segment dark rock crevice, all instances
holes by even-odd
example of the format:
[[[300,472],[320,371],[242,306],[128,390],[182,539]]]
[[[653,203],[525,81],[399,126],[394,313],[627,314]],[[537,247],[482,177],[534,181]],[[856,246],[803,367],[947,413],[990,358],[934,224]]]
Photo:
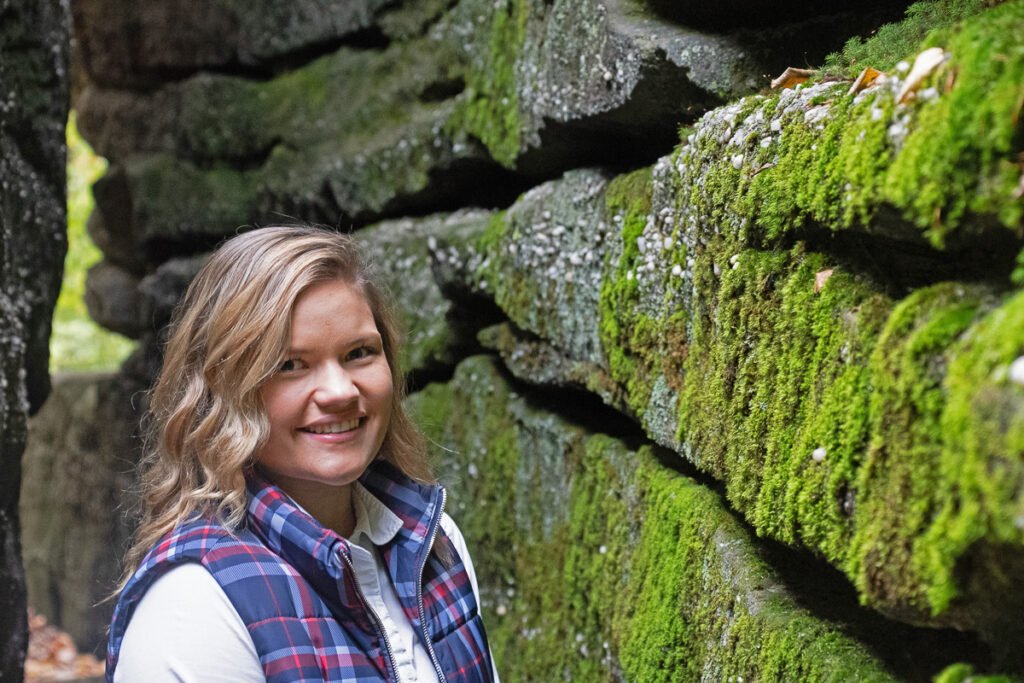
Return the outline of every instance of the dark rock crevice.
[[[833,231],[821,226],[809,225],[791,234],[776,247],[787,250],[795,241],[804,241],[810,250],[829,255],[838,266],[861,275],[873,283],[882,291],[895,298],[902,298],[915,289],[945,281],[988,284],[998,291],[1010,287],[1010,276],[1016,264],[1016,256],[1024,246],[1024,242],[998,224],[975,221],[978,230],[972,233],[971,239],[950,244],[941,249],[934,247],[921,236],[920,230],[896,216],[881,217],[873,230],[858,229]],[[885,232],[878,231],[877,224],[885,224]]]
[[[742,26],[751,28],[768,27],[797,23],[803,20],[847,13],[849,3],[838,0],[828,0],[811,4],[797,0],[781,0],[769,3],[730,0],[714,3],[682,3],[672,0],[646,0],[645,4],[653,11],[667,20],[686,26],[707,30],[722,31]],[[901,18],[905,9],[910,3],[905,0],[872,0],[857,5],[860,13],[880,14],[887,22]]]
[[[794,547],[757,535],[756,531],[728,500],[723,483],[698,470],[690,463],[667,449],[658,448],[656,454],[662,465],[677,472],[714,491],[736,522],[746,529],[761,559],[770,566],[790,595],[814,618],[840,625],[843,632],[859,641],[902,680],[925,683],[932,680],[944,667],[957,662],[969,662],[979,671],[991,670],[1002,663],[977,633],[915,626],[888,618],[860,604],[856,590],[842,572],[809,550]]]

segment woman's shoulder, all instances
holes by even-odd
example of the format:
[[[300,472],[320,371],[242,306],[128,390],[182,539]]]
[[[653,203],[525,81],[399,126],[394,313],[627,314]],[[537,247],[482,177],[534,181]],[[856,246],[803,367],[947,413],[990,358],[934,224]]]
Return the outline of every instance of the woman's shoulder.
[[[169,567],[184,563],[208,564],[213,559],[241,551],[248,555],[259,554],[265,551],[265,547],[253,533],[244,527],[240,529],[231,529],[218,520],[209,517],[197,516],[174,527],[161,537],[144,557],[136,573],[138,575],[144,574],[157,568],[162,568],[157,572],[162,575]]]
[[[141,599],[124,634],[115,671],[115,682],[143,680],[152,681],[196,681],[205,680],[260,681],[264,680],[255,647],[244,624],[222,589],[206,569],[195,563],[186,563],[175,567],[157,579]]]

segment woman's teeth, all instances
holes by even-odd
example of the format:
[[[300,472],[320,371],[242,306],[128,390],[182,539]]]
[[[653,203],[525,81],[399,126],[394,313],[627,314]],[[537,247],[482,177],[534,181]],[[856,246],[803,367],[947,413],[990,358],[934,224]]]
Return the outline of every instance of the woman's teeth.
[[[302,429],[315,434],[337,434],[353,430],[359,426],[359,419],[344,422],[320,425],[312,425]]]

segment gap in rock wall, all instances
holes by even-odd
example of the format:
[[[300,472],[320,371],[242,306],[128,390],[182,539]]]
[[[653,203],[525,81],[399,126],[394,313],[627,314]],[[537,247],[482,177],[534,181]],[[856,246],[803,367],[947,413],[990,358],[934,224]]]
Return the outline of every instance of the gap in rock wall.
[[[411,394],[431,383],[442,383],[451,380],[459,362],[468,357],[487,352],[477,339],[478,332],[488,326],[505,321],[505,314],[490,297],[484,296],[466,289],[447,288],[444,293],[446,298],[453,303],[446,320],[456,339],[455,345],[450,354],[457,359],[449,363],[435,362],[408,372],[405,377],[407,392]]]
[[[497,365],[506,381],[523,399],[531,408],[552,414],[569,424],[595,434],[603,434],[622,441],[631,451],[651,443],[638,424],[622,413],[608,406],[597,396],[589,392],[570,388],[543,386],[527,382],[515,376],[506,368],[500,355],[491,353],[497,359]]]
[[[810,250],[829,255],[837,264],[870,280],[894,298],[901,298],[918,288],[945,281],[988,283],[1000,290],[1009,287],[1011,274],[1016,264],[1016,255],[1024,245],[1022,241],[1000,226],[993,224],[981,230],[981,235],[973,234],[969,243],[950,245],[944,249],[935,248],[923,240],[914,225],[906,224],[907,240],[858,230],[831,231],[821,226],[812,225],[790,234],[778,248],[786,250],[796,241],[804,241]],[[895,215],[881,219],[892,226],[903,220]]]
[[[808,3],[797,0],[779,0],[768,3],[757,2],[753,3],[736,0],[714,3],[682,3],[675,0],[647,0],[646,4],[656,13],[668,20],[699,29],[720,31],[734,29],[738,26],[753,28],[791,23],[808,15]],[[871,0],[857,4],[860,12],[878,13],[892,21],[902,18],[905,8],[911,3],[904,0]],[[839,14],[849,9],[850,3],[840,0],[826,0],[810,5],[817,15]]]
[[[903,680],[926,682],[945,666],[958,662],[968,662],[980,670],[989,670],[994,664],[993,654],[977,633],[915,626],[888,618],[860,604],[856,590],[842,572],[809,550],[793,547],[759,535],[744,517],[736,511],[726,497],[724,484],[699,471],[673,451],[657,448],[654,453],[663,466],[677,472],[714,491],[730,514],[747,532],[760,557],[773,571],[797,604],[817,619],[841,625],[843,631],[863,644]]]

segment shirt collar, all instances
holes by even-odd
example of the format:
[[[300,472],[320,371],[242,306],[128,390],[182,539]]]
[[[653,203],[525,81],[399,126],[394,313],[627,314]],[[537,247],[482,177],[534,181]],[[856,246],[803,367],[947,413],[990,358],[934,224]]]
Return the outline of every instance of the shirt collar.
[[[360,533],[365,534],[374,545],[381,546],[391,541],[403,527],[402,519],[398,516],[359,482],[355,482],[352,487],[352,500],[356,521],[352,536],[354,540]]]

